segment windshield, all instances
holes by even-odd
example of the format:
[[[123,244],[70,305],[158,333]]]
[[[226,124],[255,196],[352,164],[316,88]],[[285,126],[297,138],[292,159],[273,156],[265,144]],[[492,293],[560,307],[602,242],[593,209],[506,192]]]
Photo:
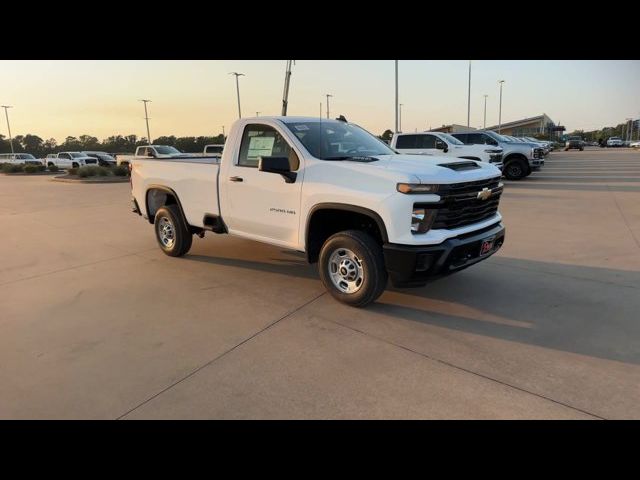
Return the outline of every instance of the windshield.
[[[385,143],[357,125],[336,121],[326,121],[298,122],[284,123],[314,157],[326,160],[340,160],[355,157],[381,155],[390,155],[395,153]]]
[[[180,154],[181,152],[175,148],[170,146],[155,146],[154,148],[158,154],[167,155],[176,154]]]
[[[35,159],[35,157],[31,154],[21,154],[20,158],[25,159]]]
[[[447,140],[450,144],[457,145],[463,145],[465,144],[458,139],[448,134],[442,133],[441,132],[440,136]]]
[[[509,142],[511,141],[507,138],[495,132],[491,131],[487,131],[483,132],[490,136],[494,139],[500,142]]]

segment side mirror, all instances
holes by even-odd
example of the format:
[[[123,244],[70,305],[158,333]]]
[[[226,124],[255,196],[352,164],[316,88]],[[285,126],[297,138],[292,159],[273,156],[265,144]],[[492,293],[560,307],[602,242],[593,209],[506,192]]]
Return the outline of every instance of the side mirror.
[[[435,147],[439,150],[443,150],[445,154],[448,150],[448,148],[446,143],[440,140],[436,140]]]
[[[290,165],[288,157],[266,156],[262,157],[258,157],[258,170],[262,172],[281,174],[280,175],[284,178],[286,183],[294,183],[297,177],[297,173],[291,171]]]

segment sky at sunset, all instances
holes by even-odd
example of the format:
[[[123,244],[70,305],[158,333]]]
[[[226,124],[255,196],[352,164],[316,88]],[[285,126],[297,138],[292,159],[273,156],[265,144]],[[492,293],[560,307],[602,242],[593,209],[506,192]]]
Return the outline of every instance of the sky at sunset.
[[[53,137],[60,141],[67,136],[93,135],[100,139],[116,134],[146,136],[142,98],[151,99],[149,115],[152,139],[163,135],[190,136],[221,134],[223,124],[227,131],[237,116],[235,80],[228,72],[237,71],[247,75],[240,78],[242,116],[280,115],[286,61],[135,61],[122,61],[0,61],[0,104],[14,106],[9,112],[13,136],[30,133],[46,139]],[[545,113],[569,129],[594,129],[623,122],[627,117],[640,118],[640,61],[485,61],[472,61],[471,127],[483,127],[483,94],[487,94],[487,125],[498,124],[498,79],[504,79],[502,123]],[[376,134],[394,126],[394,61],[332,61],[298,60],[293,68],[289,100],[289,115],[319,115],[320,101],[324,106],[326,92],[331,94],[331,117],[341,114]],[[466,124],[468,61],[400,61],[400,101],[403,105],[402,131],[423,130],[449,123]],[[0,119],[0,134],[7,136],[4,114]]]

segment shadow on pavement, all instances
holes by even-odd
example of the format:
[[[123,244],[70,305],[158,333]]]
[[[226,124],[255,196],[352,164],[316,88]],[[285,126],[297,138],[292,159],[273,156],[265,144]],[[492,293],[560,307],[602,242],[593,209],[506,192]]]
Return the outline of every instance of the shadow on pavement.
[[[391,294],[384,295],[374,304],[367,307],[371,311],[404,320],[429,324],[502,339],[629,363],[640,364],[640,272],[558,264],[501,257],[494,258],[451,276],[436,280],[421,288],[403,289],[388,288]],[[287,252],[285,258],[277,248],[263,247],[273,263],[218,256],[188,255],[184,259],[194,261],[302,278],[318,279],[317,265],[308,265],[303,254]]]

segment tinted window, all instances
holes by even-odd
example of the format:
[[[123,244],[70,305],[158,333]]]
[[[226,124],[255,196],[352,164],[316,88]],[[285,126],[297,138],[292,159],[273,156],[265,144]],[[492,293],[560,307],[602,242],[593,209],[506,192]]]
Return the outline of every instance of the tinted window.
[[[299,161],[297,156],[286,141],[273,127],[267,125],[251,124],[246,126],[243,134],[238,162],[238,165],[249,167],[258,167],[259,157],[276,156],[289,158],[291,169],[296,171],[299,167]]]
[[[416,148],[434,149],[435,148],[436,138],[434,135],[419,135],[418,138],[418,147]]]
[[[395,147],[399,149],[412,149],[418,148],[419,135],[401,135],[397,137],[397,138]]]
[[[456,138],[463,143],[466,144],[470,143],[468,140],[468,134],[456,133],[457,134],[452,134],[453,137]]]

